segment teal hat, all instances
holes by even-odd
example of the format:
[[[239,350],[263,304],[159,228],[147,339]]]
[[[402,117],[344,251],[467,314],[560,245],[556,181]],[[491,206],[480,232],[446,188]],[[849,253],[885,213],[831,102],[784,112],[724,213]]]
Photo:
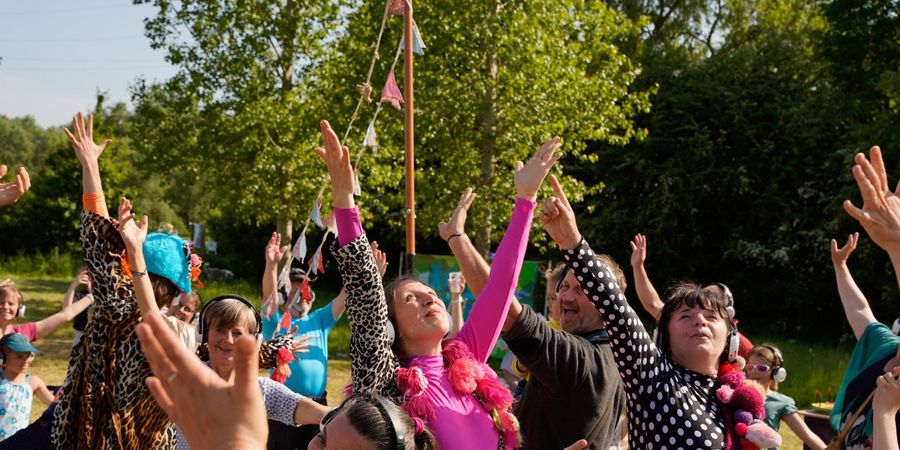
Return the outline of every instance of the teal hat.
[[[26,352],[36,353],[37,349],[32,345],[24,334],[18,333],[12,333],[4,336],[0,340],[0,347],[5,347],[15,352],[19,352],[28,353]]]
[[[148,273],[166,278],[176,285],[179,289],[187,294],[191,294],[190,266],[189,262],[190,248],[188,243],[179,237],[161,233],[149,233],[143,245],[143,251]]]

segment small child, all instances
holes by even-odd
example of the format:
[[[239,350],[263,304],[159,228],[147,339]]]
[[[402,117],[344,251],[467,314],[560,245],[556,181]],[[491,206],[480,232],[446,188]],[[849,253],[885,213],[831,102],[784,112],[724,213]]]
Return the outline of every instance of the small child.
[[[810,430],[798,413],[794,399],[778,392],[777,393],[779,383],[784,381],[787,373],[784,367],[784,361],[780,350],[769,344],[753,346],[747,354],[747,377],[760,383],[766,390],[764,406],[766,414],[765,423],[777,431],[780,427],[780,423],[783,419],[793,432],[810,448],[816,450],[823,450],[826,446],[822,439]]]
[[[43,402],[48,405],[52,402],[53,396],[45,384],[39,377],[30,375],[28,371],[37,350],[31,345],[27,337],[20,333],[14,333],[3,336],[0,340],[0,353],[2,353],[2,366],[0,366],[0,442],[29,425],[33,395],[35,395]]]

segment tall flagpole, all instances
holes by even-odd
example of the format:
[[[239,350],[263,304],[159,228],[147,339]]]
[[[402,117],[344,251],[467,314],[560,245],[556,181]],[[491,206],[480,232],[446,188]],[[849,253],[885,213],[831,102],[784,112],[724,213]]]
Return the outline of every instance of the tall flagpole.
[[[413,23],[412,0],[406,0],[404,10],[404,72],[405,116],[405,166],[406,188],[406,252],[404,273],[412,274],[416,272],[415,258],[416,254],[415,243],[415,172],[414,149],[414,103],[413,46]]]

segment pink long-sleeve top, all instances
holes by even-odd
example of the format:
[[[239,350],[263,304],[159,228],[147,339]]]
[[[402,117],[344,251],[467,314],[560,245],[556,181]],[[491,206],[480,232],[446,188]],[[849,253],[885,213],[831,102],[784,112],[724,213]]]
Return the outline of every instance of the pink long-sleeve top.
[[[470,312],[468,319],[455,337],[468,345],[477,360],[485,362],[498,338],[516,287],[528,241],[535,203],[525,199],[517,198],[510,223],[495,255],[488,280]],[[455,392],[445,371],[442,355],[416,356],[406,361],[406,366],[419,366],[429,383],[425,392],[435,407],[435,417],[428,424],[443,450],[459,450],[475,448],[496,449],[498,445],[498,433],[491,416],[472,395],[460,395]],[[337,209],[336,213],[339,245],[344,246],[363,234],[356,208]]]

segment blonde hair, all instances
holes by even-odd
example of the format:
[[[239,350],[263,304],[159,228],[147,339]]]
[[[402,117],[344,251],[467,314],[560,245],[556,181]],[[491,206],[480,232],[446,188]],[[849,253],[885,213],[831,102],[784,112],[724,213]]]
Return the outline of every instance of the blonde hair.
[[[0,287],[0,301],[4,300],[11,297],[16,299],[18,305],[21,306],[23,299],[23,297],[20,291],[13,285],[6,286]]]

